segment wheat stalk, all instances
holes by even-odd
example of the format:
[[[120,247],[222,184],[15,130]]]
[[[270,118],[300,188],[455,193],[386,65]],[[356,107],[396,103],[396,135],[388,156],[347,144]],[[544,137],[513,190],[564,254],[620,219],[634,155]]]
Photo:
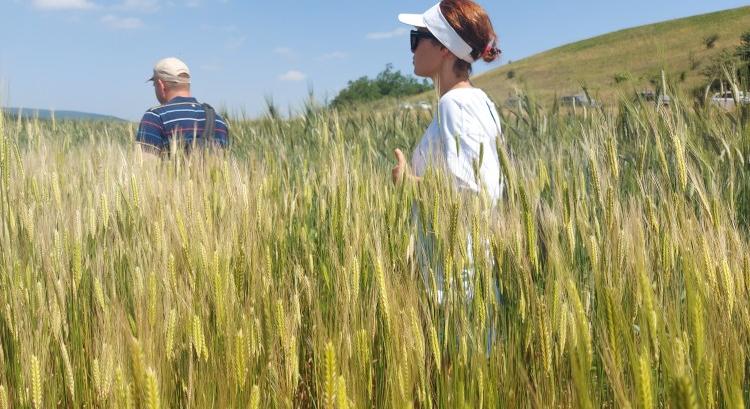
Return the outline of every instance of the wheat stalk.
[[[336,400],[336,392],[337,388],[336,381],[337,381],[336,374],[336,357],[333,345],[330,341],[326,344],[325,351],[324,384],[324,407],[327,409],[334,409]]]
[[[0,384],[0,409],[10,409],[10,405],[7,392],[4,386]],[[2,132],[2,129],[0,129],[0,132]],[[2,121],[0,118],[0,122]]]
[[[205,362],[208,360],[208,351],[202,329],[200,318],[194,314],[192,323],[193,337],[193,346],[197,357],[199,360],[202,356]]]
[[[175,309],[171,309],[168,317],[165,344],[165,353],[167,360],[172,361],[175,357],[175,350],[174,350],[177,322],[177,313]]]
[[[157,409],[161,408],[160,399],[158,381],[156,373],[153,369],[149,368],[146,372],[147,379],[146,380],[146,386],[145,403],[144,407],[151,409]]]
[[[73,374],[73,370],[69,355],[65,343],[60,339],[60,345],[61,353],[63,361],[65,373],[65,382],[67,386],[67,390],[69,394],[71,401],[75,402],[75,379]]]
[[[31,360],[31,365],[30,369],[31,373],[31,390],[33,407],[37,409],[43,409],[42,382],[40,364],[38,359],[36,355],[32,355]]]
[[[260,407],[260,393],[258,385],[253,385],[250,400],[249,408],[252,409],[259,409]]]

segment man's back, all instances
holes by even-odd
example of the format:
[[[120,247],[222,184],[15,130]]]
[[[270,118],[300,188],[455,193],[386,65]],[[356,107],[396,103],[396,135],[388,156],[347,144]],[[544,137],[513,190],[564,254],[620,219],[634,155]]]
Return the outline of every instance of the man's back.
[[[137,142],[158,151],[168,150],[170,141],[174,138],[192,145],[194,138],[196,143],[205,143],[210,142],[222,147],[226,146],[228,142],[228,128],[226,123],[220,115],[216,114],[213,140],[203,140],[203,133],[205,128],[206,110],[194,97],[176,97],[163,105],[149,109],[145,114],[141,122],[136,138]]]

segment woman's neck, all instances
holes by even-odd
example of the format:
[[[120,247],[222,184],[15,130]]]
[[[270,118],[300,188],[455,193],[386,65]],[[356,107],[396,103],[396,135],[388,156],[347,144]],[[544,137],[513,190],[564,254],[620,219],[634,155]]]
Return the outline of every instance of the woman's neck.
[[[470,83],[468,75],[457,76],[453,70],[452,66],[447,69],[440,70],[434,81],[438,87],[439,91],[441,97],[452,90],[460,88],[471,88],[472,84]]]

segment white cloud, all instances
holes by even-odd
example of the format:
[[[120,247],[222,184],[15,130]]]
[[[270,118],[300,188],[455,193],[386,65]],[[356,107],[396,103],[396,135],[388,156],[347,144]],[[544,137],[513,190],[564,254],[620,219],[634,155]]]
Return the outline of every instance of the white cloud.
[[[115,7],[115,9],[122,10],[131,10],[143,12],[153,12],[158,11],[161,7],[160,0],[125,0]]]
[[[286,47],[277,47],[272,51],[276,54],[287,58],[291,58],[295,56],[295,55],[294,51],[290,48]]]
[[[95,4],[88,0],[32,0],[33,7],[42,10],[82,10],[95,8]]]
[[[204,32],[214,35],[220,35],[224,37],[224,48],[230,50],[235,50],[243,47],[247,41],[248,38],[241,29],[234,25],[222,25],[222,26],[204,23],[199,25],[199,29]]]
[[[291,70],[286,73],[278,77],[280,81],[284,81],[297,82],[302,81],[306,79],[306,75],[303,73],[299,71],[295,70]]]
[[[75,10],[94,9],[118,11],[130,11],[146,13],[152,13],[165,8],[183,7],[194,8],[202,6],[206,1],[200,0],[110,0],[106,1],[94,0],[22,0],[25,1],[30,1],[33,7],[40,10]],[[216,0],[220,3],[227,4],[230,0]],[[13,0],[16,2],[22,1],[20,0]]]
[[[241,48],[245,43],[248,37],[244,36],[233,36],[228,39],[225,43],[225,48],[231,50],[235,50]]]
[[[409,33],[409,29],[403,28],[398,28],[388,32],[378,32],[368,33],[366,36],[367,39],[372,40],[378,40],[387,39],[404,36]]]
[[[112,14],[108,14],[101,18],[101,22],[113,29],[131,30],[136,29],[143,27],[143,23],[140,19],[132,17],[121,17]]]
[[[199,67],[201,70],[209,72],[218,72],[223,70],[223,66],[221,64],[207,63],[209,64],[204,64]]]
[[[226,33],[235,34],[240,32],[240,30],[237,26],[233,25],[224,25],[220,26],[209,24],[202,23],[199,27],[202,30],[208,32],[222,32]]]
[[[320,61],[341,60],[348,58],[348,54],[340,51],[335,51],[328,53],[324,54],[318,58]]]

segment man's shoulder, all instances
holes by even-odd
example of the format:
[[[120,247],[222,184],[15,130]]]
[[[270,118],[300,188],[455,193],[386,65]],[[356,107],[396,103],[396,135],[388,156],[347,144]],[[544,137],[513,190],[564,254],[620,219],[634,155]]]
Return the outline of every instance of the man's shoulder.
[[[198,107],[202,104],[194,100],[190,101],[171,101],[165,104],[155,106],[149,109],[147,112],[152,112],[157,114],[162,115],[170,111],[183,109],[186,107]]]
[[[209,108],[213,110],[215,114],[215,118],[217,122],[218,122],[222,125],[227,126],[226,120],[214,106],[210,104],[203,102],[204,103],[199,102],[198,104],[204,109]]]
[[[155,119],[159,119],[161,118],[160,113],[156,110],[160,107],[159,106],[155,106],[146,110],[143,116],[142,121],[150,120],[148,119],[150,118]]]
[[[160,116],[162,109],[165,105],[156,105],[151,107],[146,110],[144,115],[146,116],[151,115]]]

